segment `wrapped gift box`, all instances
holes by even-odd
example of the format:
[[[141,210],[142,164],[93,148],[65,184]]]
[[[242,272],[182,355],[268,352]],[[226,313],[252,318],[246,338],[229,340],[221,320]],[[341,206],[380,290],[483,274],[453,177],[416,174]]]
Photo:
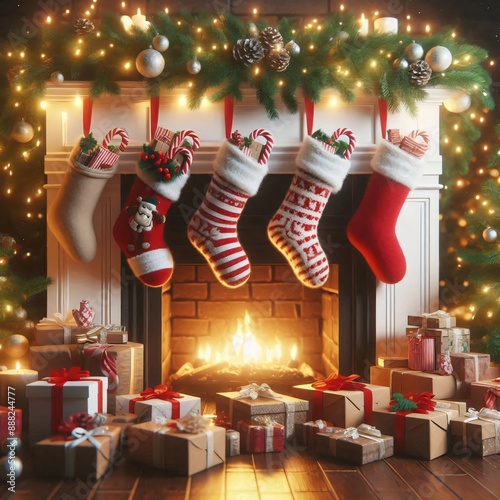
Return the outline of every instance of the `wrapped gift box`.
[[[0,445],[4,443],[8,438],[16,436],[21,438],[22,434],[22,409],[11,409],[5,406],[0,406]]]
[[[190,476],[206,469],[225,462],[226,450],[226,430],[220,427],[214,426],[207,427],[206,431],[191,434],[178,431],[177,429],[153,422],[145,422],[132,426],[129,430],[128,444],[130,455],[134,460],[169,472],[186,476]]]
[[[131,426],[138,423],[138,416],[134,414],[129,413],[122,415],[116,416],[108,414],[105,423],[102,425],[107,425],[119,428],[121,432],[120,437],[120,447],[123,451],[127,448],[128,440],[128,432]]]
[[[69,369],[74,366],[79,366],[81,361],[81,346],[74,344],[68,345],[56,345],[34,346],[30,346],[30,368],[39,372],[39,378],[44,378],[48,376],[51,371],[64,368]]]
[[[230,429],[226,431],[226,456],[236,456],[240,455],[240,433],[236,430]]]
[[[302,446],[314,446],[315,440],[315,436],[317,433],[324,432],[324,429],[328,428],[333,427],[333,424],[324,420],[317,420],[315,421],[309,421],[304,423],[300,423],[296,424],[295,429],[295,437],[297,445]]]
[[[470,397],[471,387],[471,383],[474,382],[488,379],[490,371],[490,355],[482,353],[452,353],[450,356],[453,372],[460,382],[460,396],[465,398]]]
[[[123,415],[129,413],[133,413],[138,416],[139,422],[152,421],[160,419],[174,419],[186,416],[191,413],[201,414],[201,401],[199,397],[192,396],[184,394],[180,394],[180,399],[172,398],[167,400],[157,399],[153,399],[141,400],[140,394],[131,394],[129,395],[118,395],[116,398],[116,415]]]
[[[54,434],[59,424],[68,419],[73,413],[86,412],[90,414],[107,412],[107,377],[84,377],[79,380],[68,380],[61,387],[44,379],[26,385],[26,395],[29,400],[29,442],[33,444]]]
[[[35,335],[35,341],[38,346],[69,344],[76,344],[79,335],[84,335],[93,327],[85,327],[74,325],[69,325],[61,326],[55,323],[51,324],[38,323],[36,326]]]
[[[375,436],[372,432],[363,434],[362,426],[358,429],[331,428],[329,433],[318,433],[315,438],[315,444],[316,450],[320,455],[333,457],[353,465],[364,465],[379,460],[393,456],[394,452],[394,440],[392,436],[382,434]]]
[[[451,452],[456,455],[462,456],[466,453],[476,456],[483,457],[496,454],[500,454],[500,419],[488,418],[487,413],[485,415],[476,417],[464,416],[451,420],[450,424],[451,440]],[[483,409],[478,415],[484,413]]]
[[[430,337],[426,337],[421,329],[418,329],[415,333],[409,334],[407,332],[408,352],[408,368],[413,370],[430,371],[434,371],[436,368],[436,346],[435,339]]]
[[[107,345],[107,347],[91,344],[84,346],[83,367],[93,375],[103,376],[108,368],[107,363],[103,356],[112,356],[115,360],[117,378],[109,377],[108,396],[108,411],[114,415],[116,412],[116,396],[122,395],[137,394],[143,391],[143,372],[144,346],[139,343],[130,342],[124,345]]]
[[[307,411],[309,408],[309,402],[303,399],[283,395],[279,395],[280,399],[273,399],[260,396],[255,399],[248,397],[240,398],[240,392],[225,392],[216,394],[215,398],[217,415],[223,411],[230,419],[234,428],[239,420],[248,420],[256,416],[267,416],[277,423],[284,425],[285,429],[285,435],[287,439],[292,438],[295,428],[295,424],[307,421]]]
[[[471,406],[477,409],[485,407],[500,411],[500,379],[495,379],[485,380],[471,383],[471,396],[470,400]]]
[[[285,432],[285,427],[281,424],[274,422],[269,419],[269,423],[262,423],[251,420],[242,420],[238,421],[237,428],[240,434],[240,444],[242,452],[251,453],[283,452],[284,448]]]
[[[401,393],[405,394],[409,392],[414,392],[418,393],[425,392],[430,392],[438,399],[450,399],[455,398],[457,391],[457,383],[455,377],[426,372],[412,371],[393,371],[391,381],[391,394],[397,393]]]
[[[403,372],[410,370],[407,368],[402,368],[384,367],[375,365],[370,367],[370,383],[373,385],[383,386],[387,387],[391,387],[391,381],[393,372]]]
[[[79,443],[75,446],[71,446],[72,440],[68,440],[61,436],[47,438],[37,443],[34,447],[35,468],[37,475],[44,477],[56,477],[72,479],[78,478],[86,482],[90,477],[94,482],[103,476],[114,459],[114,455],[118,447],[121,432],[118,427],[106,426],[102,431],[104,435],[94,435],[93,437],[99,444],[99,450],[88,440]]]
[[[456,318],[449,315],[449,314],[442,311],[437,311],[434,313],[418,315],[408,315],[408,325],[415,326],[423,328],[448,328],[456,326]]]
[[[450,409],[457,411],[459,418],[465,415],[467,411],[467,405],[465,402],[459,401],[442,400],[434,399],[436,403],[435,410]]]
[[[388,368],[408,368],[408,357],[394,357],[382,356],[377,358],[377,366]]]
[[[458,418],[458,411],[454,409],[439,408],[439,411],[432,411],[427,414],[415,413],[410,413],[405,416],[389,410],[373,411],[373,425],[385,435],[395,436],[395,450],[397,454],[402,454],[425,460],[432,460],[447,453],[448,445],[448,429],[450,419]]]
[[[344,427],[356,427],[365,421],[370,424],[369,419],[370,411],[385,408],[389,405],[390,397],[390,391],[388,387],[369,384],[365,384],[366,391],[358,390],[341,390],[337,391],[323,390],[325,391],[317,390],[310,384],[305,384],[292,387],[292,394],[298,397],[308,400],[310,404],[309,420],[323,419],[332,422],[335,426]],[[372,404],[367,416],[365,413],[365,401],[369,401],[371,396]]]

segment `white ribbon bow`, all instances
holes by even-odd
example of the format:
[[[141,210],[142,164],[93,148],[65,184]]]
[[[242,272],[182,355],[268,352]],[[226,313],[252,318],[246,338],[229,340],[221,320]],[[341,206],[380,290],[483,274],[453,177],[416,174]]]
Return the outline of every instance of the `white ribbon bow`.
[[[245,398],[247,397],[253,400],[257,399],[259,396],[272,399],[281,399],[282,395],[274,392],[267,383],[264,383],[259,386],[259,385],[255,383],[250,384],[242,387],[239,394],[237,398]]]
[[[211,422],[211,421],[199,414],[191,413],[183,417],[175,420],[177,428],[180,432],[190,433],[194,434],[205,430],[206,426],[207,428]]]
[[[74,449],[80,444],[87,440],[101,453],[101,444],[95,437],[100,436],[109,435],[107,426],[102,426],[87,430],[81,427],[77,427],[72,430],[71,434],[75,439],[65,442],[65,449],[66,450],[65,457],[66,467],[65,476],[69,478],[74,477],[75,471],[75,453]],[[109,462],[111,457],[106,457],[103,453],[104,458]],[[113,444],[111,440],[111,446]]]
[[[423,312],[422,317],[427,318],[449,318],[451,317],[449,313],[442,310],[437,310],[437,311],[430,313],[424,313]]]

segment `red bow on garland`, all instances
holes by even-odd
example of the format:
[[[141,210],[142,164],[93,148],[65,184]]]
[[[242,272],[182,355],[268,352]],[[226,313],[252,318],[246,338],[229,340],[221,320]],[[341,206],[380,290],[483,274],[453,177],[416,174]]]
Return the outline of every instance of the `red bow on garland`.
[[[426,414],[430,411],[434,411],[434,407],[436,406],[436,402],[432,400],[435,395],[429,392],[416,393],[410,392],[405,395],[398,393],[393,394],[393,400],[390,401],[390,410],[395,412],[408,414],[409,413],[421,413]]]
[[[139,398],[133,398],[137,401],[155,399],[167,400],[174,399],[179,399],[183,397],[182,395],[174,391],[169,387],[165,385],[162,384],[155,386],[155,388],[148,388],[141,392]]]
[[[355,382],[355,379],[360,378],[360,376],[356,374],[352,374],[348,376],[339,375],[332,373],[325,379],[316,381],[312,383],[312,387],[318,390],[329,390],[333,391],[344,390],[360,390],[366,386],[360,382]]]

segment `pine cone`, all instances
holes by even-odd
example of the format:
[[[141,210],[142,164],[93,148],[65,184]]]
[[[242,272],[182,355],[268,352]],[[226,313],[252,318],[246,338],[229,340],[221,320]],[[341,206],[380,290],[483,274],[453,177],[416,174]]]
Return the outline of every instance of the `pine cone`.
[[[410,77],[410,83],[417,86],[423,86],[427,84],[432,74],[432,70],[427,62],[423,60],[419,60],[409,65],[408,70]]]
[[[86,18],[78,18],[75,22],[73,26],[74,28],[76,33],[81,36],[88,34],[95,30],[95,26],[93,22],[90,20]]]
[[[261,61],[264,56],[264,52],[263,48],[261,44],[258,40],[251,38],[247,38],[245,39],[241,39],[237,41],[233,48],[233,56],[236,61],[241,62],[246,66],[250,66],[257,63]]]
[[[259,33],[259,40],[265,52],[267,53],[276,48],[277,45],[283,45],[283,37],[276,28],[271,27],[267,27]]]
[[[286,70],[290,62],[290,56],[289,52],[285,49],[279,50],[273,50],[269,52],[266,58],[266,62],[271,69],[280,72]]]

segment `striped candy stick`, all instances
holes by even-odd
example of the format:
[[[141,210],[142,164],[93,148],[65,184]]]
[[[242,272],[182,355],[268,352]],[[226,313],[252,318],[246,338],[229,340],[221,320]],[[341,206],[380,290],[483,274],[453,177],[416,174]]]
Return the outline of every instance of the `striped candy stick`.
[[[170,148],[170,152],[173,150],[171,149],[181,146],[185,138],[191,138],[192,145],[191,148],[194,153],[200,146],[200,140],[197,134],[192,130],[184,130],[176,134],[172,140]]]
[[[264,129],[255,129],[250,135],[250,139],[254,140],[258,137],[264,137],[267,143],[265,144],[258,161],[259,164],[266,164],[269,158],[272,151],[274,145],[274,141],[271,133]]]
[[[119,147],[119,151],[123,152],[128,145],[129,141],[129,136],[126,130],[122,128],[112,128],[106,135],[102,143],[103,148],[108,148],[109,144],[113,138],[113,137],[117,136],[121,136],[121,142]]]
[[[401,142],[400,148],[409,154],[419,159],[423,157],[427,151],[430,143],[430,139],[429,135],[425,131],[417,130],[412,131],[409,135],[404,137]],[[419,136],[423,142],[418,140]]]
[[[180,153],[184,158],[183,162],[181,163],[182,169],[183,174],[187,174],[192,163],[193,159],[193,150],[190,148],[179,146],[170,150],[170,156],[173,160]]]
[[[345,153],[345,159],[350,160],[353,152],[356,146],[356,138],[354,134],[350,129],[344,128],[338,128],[333,134],[333,139],[338,140],[342,136],[346,136],[349,140],[349,145]]]

